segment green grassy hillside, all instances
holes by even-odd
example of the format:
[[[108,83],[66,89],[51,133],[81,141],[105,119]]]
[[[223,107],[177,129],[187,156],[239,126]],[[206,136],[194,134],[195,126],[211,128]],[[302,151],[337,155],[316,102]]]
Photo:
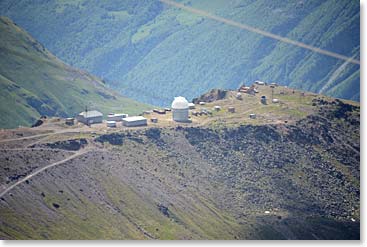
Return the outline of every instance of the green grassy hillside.
[[[40,44],[15,24],[9,19],[4,17],[0,17],[0,110],[1,114],[0,119],[0,128],[11,128],[20,125],[29,125],[42,115],[67,117],[72,116],[84,110],[86,105],[91,109],[98,109],[105,113],[112,111],[126,112],[131,114],[140,112],[148,108],[148,106],[123,97],[109,89],[104,84],[100,79],[80,70],[75,69],[67,65],[58,59]]]
[[[71,1],[57,0],[42,2],[16,1],[5,0],[0,2],[0,13],[10,17],[27,30],[60,58],[73,65],[91,72],[103,78],[113,87],[119,90],[125,95],[147,102],[162,105],[168,105],[174,96],[183,95],[189,98],[195,97],[213,88],[235,88],[243,82],[250,83],[257,79],[277,82],[297,88],[348,99],[359,100],[359,65],[348,64],[339,69],[343,61],[317,54],[252,33],[192,14],[169,6],[157,1],[142,0],[100,1]],[[311,45],[359,59],[359,2],[346,0],[277,1],[259,0],[232,1],[222,0],[203,0],[191,1],[179,1],[193,7]]]

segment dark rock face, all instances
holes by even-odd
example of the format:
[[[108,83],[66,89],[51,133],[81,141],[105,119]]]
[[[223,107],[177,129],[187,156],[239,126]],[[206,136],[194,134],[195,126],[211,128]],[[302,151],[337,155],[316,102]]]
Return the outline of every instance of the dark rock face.
[[[152,128],[148,129],[145,133],[145,135],[149,138],[153,140],[160,140],[161,138],[161,133],[160,129],[156,128]]]
[[[40,126],[44,123],[43,122],[41,119],[39,119],[31,126],[32,128]]]
[[[205,102],[212,102],[218,100],[224,99],[227,95],[228,91],[220,89],[212,89],[211,91],[207,93],[200,96],[201,97],[195,98],[191,101],[196,104],[200,104],[198,103],[202,101]]]
[[[289,239],[291,234],[291,239],[304,240],[329,239],[329,240],[348,239],[360,239],[359,233],[360,227],[358,222],[344,221],[335,220],[323,217],[314,217],[299,218],[290,218],[282,219],[282,216],[275,221],[270,217],[262,217],[259,219],[262,223],[259,229],[259,235],[260,239]]]
[[[321,130],[317,128],[311,130],[311,134],[306,132],[305,131],[303,128],[299,128],[298,126],[290,126],[289,129],[288,133],[286,137],[288,141],[289,141],[303,145],[310,144],[314,145],[320,143],[319,137],[321,137],[315,133],[320,131]]]
[[[360,107],[355,105],[348,104],[338,99],[336,99],[332,101],[328,101],[321,99],[314,99],[313,101],[313,105],[317,106],[315,105],[321,106],[319,111],[320,115],[321,115],[329,119],[344,119],[348,121],[352,124],[359,124],[359,120],[360,116],[359,113],[360,111]],[[353,114],[354,113],[358,112],[357,113],[359,114]]]
[[[19,174],[11,176],[8,177],[10,181],[16,181],[23,177],[24,177],[28,174]]]
[[[95,141],[102,143],[107,142],[111,144],[112,145],[122,145],[123,143],[123,139],[125,136],[124,134],[114,133],[110,134],[102,135],[96,138]]]
[[[151,128],[147,130],[146,130],[145,134],[148,139],[155,143],[158,147],[163,148],[167,147],[166,146],[166,143],[164,141],[162,137],[161,130],[158,128]]]
[[[105,134],[95,138],[95,141],[102,143],[106,143],[105,142],[112,144],[110,145],[123,145],[124,141],[125,140],[129,140],[142,144],[144,143],[144,141],[141,135],[143,134],[139,132],[135,132],[134,134],[128,133],[117,133]],[[153,138],[155,138],[156,133],[153,131],[154,132],[149,132],[148,130],[148,137]]]
[[[164,215],[167,217],[170,217],[170,213],[169,212],[168,207],[165,206],[161,204],[160,204],[157,206],[159,211]]]
[[[269,126],[241,126],[235,129],[226,129],[224,133],[223,138],[226,140],[240,140],[244,138],[253,139],[257,140],[261,142],[268,143],[274,141],[279,141],[280,139],[280,135],[273,127]]]
[[[52,143],[43,144],[37,145],[32,145],[31,148],[40,147],[45,147],[53,149],[61,149],[69,151],[77,151],[79,150],[86,145],[87,145],[87,140],[83,138],[79,139],[75,139],[63,141],[59,141]]]
[[[214,142],[219,142],[219,135],[215,132],[213,130],[207,129],[197,128],[191,127],[193,128],[186,128],[185,131],[185,135],[191,145],[196,145],[203,141],[204,140],[210,140]],[[181,129],[176,129],[179,130]]]
[[[237,128],[216,130],[201,128],[187,128],[183,130],[188,141],[217,171],[211,179],[223,182],[227,187],[222,203],[222,207],[243,210],[249,207],[259,208],[263,206],[284,208],[296,215],[301,214],[316,215],[339,218],[345,217],[354,205],[358,204],[360,195],[359,188],[360,159],[359,130],[359,108],[335,101],[336,102],[318,102],[321,106],[319,114],[309,116],[293,125],[279,126],[241,126]],[[235,195],[245,195],[245,201],[229,200],[231,192]]]

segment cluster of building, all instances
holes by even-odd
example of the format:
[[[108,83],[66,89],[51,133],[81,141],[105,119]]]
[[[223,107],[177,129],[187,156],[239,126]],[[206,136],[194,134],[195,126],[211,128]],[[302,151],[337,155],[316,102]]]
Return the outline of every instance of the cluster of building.
[[[142,126],[147,125],[147,119],[141,116],[135,116],[129,117],[128,114],[120,113],[110,113],[107,117],[106,123],[107,127],[117,127],[117,122],[121,122],[123,126],[131,127],[136,126]],[[103,113],[100,112],[95,110],[89,110],[91,111],[86,110],[86,111],[80,113],[76,116],[76,120],[79,122],[89,126],[93,124],[98,124],[103,123]],[[65,123],[69,125],[73,125],[74,123],[74,119],[68,118]]]
[[[258,90],[256,89],[254,84],[250,87],[244,85],[240,87],[238,91],[241,93],[246,93],[252,95],[256,95],[254,94],[258,93]]]
[[[172,117],[174,121],[179,122],[190,122],[189,116],[189,112],[190,106],[192,109],[192,103],[189,103],[184,97],[178,96],[180,97],[176,97],[172,103],[171,108],[166,108],[163,110],[154,109],[152,112],[159,114],[165,114],[169,111],[172,111]],[[111,113],[107,115],[106,126],[109,127],[117,127],[117,123],[120,122],[122,126],[130,127],[145,126],[147,125],[147,118],[140,116],[128,116],[128,114],[120,113]],[[98,124],[103,123],[103,113],[96,110],[87,110],[86,110],[78,114],[75,119],[73,118],[68,118],[65,120],[65,124],[70,125],[74,125],[75,121],[82,123],[89,126],[93,124]],[[152,117],[151,122],[153,123],[157,123],[158,119]]]
[[[272,89],[272,93],[271,102],[274,103],[279,103],[279,99],[274,98],[274,88],[278,86],[278,85],[276,82],[268,83],[261,81],[257,81],[259,80],[255,81],[253,85],[249,87],[242,85],[238,90],[237,99],[242,99],[241,93],[245,93],[247,94],[254,95],[259,92],[255,86],[256,85],[269,85]],[[265,105],[267,104],[267,98],[264,94],[260,99],[261,103]],[[281,94],[284,94],[284,92],[281,92]]]
[[[189,110],[195,110],[195,103],[189,103],[184,97],[180,96],[174,98],[170,108],[159,109],[155,109],[143,113],[148,114],[153,112],[157,114],[165,114],[168,112],[172,112],[172,121],[186,123],[191,122],[189,115]],[[147,118],[140,116],[129,116],[128,114],[120,113],[111,113],[107,115],[106,126],[109,127],[117,127],[117,123],[121,122],[122,126],[130,127],[143,126],[147,126]],[[75,118],[67,118],[64,124],[70,125],[74,125],[74,121],[75,119],[79,122],[88,125],[103,123],[103,113],[95,110],[88,111],[87,108],[85,111],[80,113]],[[253,95],[259,92],[255,85],[268,85],[267,83],[260,81],[255,81],[254,84],[249,87],[242,85],[238,90],[235,98],[242,101],[242,93]],[[192,111],[192,116],[212,115],[212,111],[203,108],[199,111]],[[267,100],[266,96],[261,96],[261,104],[267,104]],[[228,107],[228,113],[235,113],[235,107]],[[217,105],[213,107],[213,111],[220,111],[222,107]],[[150,120],[153,124],[158,122],[158,118],[151,118]],[[277,86],[276,82],[268,84],[273,88]],[[256,119],[256,114],[250,114],[249,118]],[[280,100],[272,98],[272,103],[278,103]],[[205,106],[206,102],[199,102],[199,106]]]

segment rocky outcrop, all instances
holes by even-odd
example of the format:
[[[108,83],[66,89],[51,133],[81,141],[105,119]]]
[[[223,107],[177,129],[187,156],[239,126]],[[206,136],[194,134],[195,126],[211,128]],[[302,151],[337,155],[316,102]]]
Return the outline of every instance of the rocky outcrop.
[[[102,143],[108,142],[109,143],[112,145],[121,145],[123,144],[123,140],[125,136],[124,134],[116,133],[111,133],[113,134],[108,134],[102,135],[96,138],[95,141]]]
[[[196,104],[200,104],[198,103],[202,101],[205,102],[212,102],[218,100],[224,99],[227,96],[228,92],[227,90],[217,89],[213,89],[207,93],[200,96],[201,97],[195,98],[191,101]]]
[[[80,138],[82,139],[74,139],[62,141],[58,141],[51,143],[47,143],[37,144],[30,146],[32,148],[36,148],[45,147],[53,149],[60,149],[70,151],[77,151],[87,145],[87,140],[84,138]]]

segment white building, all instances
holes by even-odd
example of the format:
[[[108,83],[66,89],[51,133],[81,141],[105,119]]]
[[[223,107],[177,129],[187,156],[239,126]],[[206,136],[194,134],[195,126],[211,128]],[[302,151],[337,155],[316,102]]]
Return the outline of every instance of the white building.
[[[121,119],[128,117],[128,114],[119,113],[115,114],[114,113],[110,113],[109,115],[108,113],[107,120],[108,121],[115,121],[119,122],[123,120]]]
[[[236,95],[236,99],[241,100],[242,100],[242,95],[239,91]]]
[[[116,127],[116,121],[106,121],[107,128],[108,127]]]
[[[255,84],[260,85],[265,85],[265,82],[261,81],[257,81],[259,80],[255,81]]]
[[[189,120],[189,104],[187,100],[183,97],[179,96],[180,97],[175,97],[175,98],[171,105],[172,111],[173,120],[179,122],[188,122]]]
[[[88,125],[92,124],[101,123],[102,123],[103,118],[103,114],[101,112],[93,110],[89,111],[86,111],[82,112],[76,116],[77,121]]]
[[[190,103],[188,104],[189,108],[190,109],[195,109],[195,104],[194,103]]]
[[[256,119],[256,114],[252,113],[248,116],[252,119]]]
[[[214,107],[215,112],[216,111],[220,111],[221,109],[221,107],[217,105],[215,106]]]
[[[130,127],[142,126],[146,126],[147,124],[147,119],[141,116],[133,116],[131,117],[123,118],[122,121],[123,126]]]
[[[66,117],[65,124],[70,126],[74,125],[75,121],[74,118],[67,118]]]

